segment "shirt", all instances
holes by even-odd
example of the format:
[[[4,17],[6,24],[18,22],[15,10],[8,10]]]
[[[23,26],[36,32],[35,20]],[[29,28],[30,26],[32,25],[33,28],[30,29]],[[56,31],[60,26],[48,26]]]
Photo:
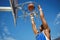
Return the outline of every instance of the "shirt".
[[[46,40],[45,36],[43,32],[39,33],[38,33],[36,37],[36,40]]]

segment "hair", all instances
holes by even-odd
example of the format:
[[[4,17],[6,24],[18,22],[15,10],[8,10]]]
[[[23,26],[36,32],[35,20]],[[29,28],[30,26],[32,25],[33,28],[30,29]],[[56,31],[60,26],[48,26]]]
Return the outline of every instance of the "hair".
[[[41,28],[44,29],[43,24],[41,24]]]
[[[42,23],[41,26],[39,27],[41,27],[40,31],[42,32],[44,28]]]

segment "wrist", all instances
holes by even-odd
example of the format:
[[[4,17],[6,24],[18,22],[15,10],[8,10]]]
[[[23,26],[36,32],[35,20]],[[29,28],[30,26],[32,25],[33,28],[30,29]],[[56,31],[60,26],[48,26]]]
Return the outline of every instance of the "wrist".
[[[34,19],[33,15],[31,18],[32,19]]]
[[[41,11],[42,9],[43,8],[38,9]]]

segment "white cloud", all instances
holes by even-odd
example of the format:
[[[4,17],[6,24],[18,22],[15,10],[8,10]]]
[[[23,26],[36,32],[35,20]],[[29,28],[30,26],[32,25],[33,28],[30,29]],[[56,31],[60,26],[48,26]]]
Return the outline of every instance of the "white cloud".
[[[51,38],[52,40],[58,38],[56,37],[60,37],[60,33],[56,33],[55,35],[51,35]]]
[[[57,19],[58,18],[60,17],[60,11],[57,15]]]
[[[3,37],[5,38],[0,38],[0,40],[17,40],[15,38],[11,37]]]
[[[4,37],[4,40],[17,40],[15,38],[11,37]]]
[[[11,36],[11,34],[8,30],[7,26],[5,26],[1,29],[4,29],[0,31],[2,31],[2,35],[0,35],[0,40],[17,40],[15,38]],[[4,25],[4,24],[3,23],[3,25]]]
[[[59,12],[56,17],[54,21],[54,25],[60,24],[60,12]]]
[[[9,35],[10,33],[7,28],[8,27],[4,27],[4,32]]]

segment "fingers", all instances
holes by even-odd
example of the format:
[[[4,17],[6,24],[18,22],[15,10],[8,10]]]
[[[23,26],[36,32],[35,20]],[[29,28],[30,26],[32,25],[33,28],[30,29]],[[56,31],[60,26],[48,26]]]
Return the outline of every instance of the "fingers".
[[[30,15],[31,20],[34,20],[34,17],[32,16],[34,16],[32,12]]]
[[[39,5],[38,4],[38,9],[41,10],[42,10],[41,6]]]
[[[39,10],[41,8],[39,4],[38,7]]]
[[[35,14],[31,13],[30,16],[33,17],[34,15]]]

